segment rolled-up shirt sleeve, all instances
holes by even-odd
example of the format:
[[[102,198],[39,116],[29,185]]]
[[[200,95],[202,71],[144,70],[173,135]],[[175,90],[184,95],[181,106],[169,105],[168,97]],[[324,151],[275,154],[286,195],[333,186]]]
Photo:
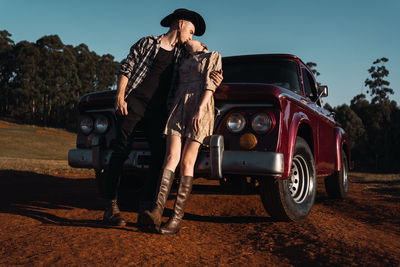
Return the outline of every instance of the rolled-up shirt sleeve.
[[[145,37],[136,42],[130,49],[130,51],[127,57],[121,61],[120,67],[118,73],[119,75],[123,75],[127,77],[129,80],[132,75],[133,71],[135,65],[138,64],[142,50],[145,41]]]
[[[219,52],[213,51],[210,57],[210,61],[206,72],[205,83],[205,90],[209,90],[213,92],[215,92],[215,91],[217,87],[214,83],[212,79],[210,77],[210,73],[213,71],[219,71],[222,69],[222,65],[221,56]]]

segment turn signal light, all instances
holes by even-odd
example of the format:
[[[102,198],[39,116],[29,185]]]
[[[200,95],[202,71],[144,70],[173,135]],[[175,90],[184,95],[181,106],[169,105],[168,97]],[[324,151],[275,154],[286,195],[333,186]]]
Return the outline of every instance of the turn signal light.
[[[240,138],[240,145],[243,149],[247,149],[248,150],[252,149],[256,146],[258,141],[255,135],[251,133],[245,133],[247,134],[243,134]]]

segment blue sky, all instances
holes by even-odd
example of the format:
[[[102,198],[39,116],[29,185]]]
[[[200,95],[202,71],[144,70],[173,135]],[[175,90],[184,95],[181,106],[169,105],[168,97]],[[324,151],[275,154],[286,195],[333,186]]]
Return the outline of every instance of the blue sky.
[[[334,0],[272,1],[266,0],[254,1],[232,0],[208,1],[160,0],[138,1],[118,0],[114,1],[38,0],[0,0],[0,30],[5,29],[12,34],[12,39],[16,42],[23,40],[34,42],[45,35],[57,34],[65,44],[77,45],[83,43],[98,54],[112,54],[118,62],[126,56],[131,45],[143,36],[161,34],[168,30],[159,25],[160,20],[177,8],[183,7],[194,10],[202,14],[207,24],[207,31],[200,39],[212,50],[217,50],[224,56],[265,53],[288,53],[297,55],[305,62],[312,61],[318,64],[317,69],[321,74],[316,80],[329,86],[329,97],[325,100],[333,106],[348,104],[353,97],[361,92],[365,92],[364,81],[368,76],[367,70],[375,59],[386,56],[390,60],[386,65],[390,72],[388,80],[395,93],[391,98],[400,105],[400,0],[383,0],[379,1],[363,0]]]

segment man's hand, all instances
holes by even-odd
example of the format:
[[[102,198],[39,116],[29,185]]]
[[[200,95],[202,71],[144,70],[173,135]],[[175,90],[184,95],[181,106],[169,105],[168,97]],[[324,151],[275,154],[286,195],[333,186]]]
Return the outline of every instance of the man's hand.
[[[128,114],[127,107],[127,102],[123,99],[125,98],[117,98],[114,105],[115,110],[118,115],[125,116]]]
[[[222,69],[219,71],[213,71],[210,73],[210,77],[213,81],[216,86],[217,86],[218,88],[221,83],[223,79],[223,71]]]

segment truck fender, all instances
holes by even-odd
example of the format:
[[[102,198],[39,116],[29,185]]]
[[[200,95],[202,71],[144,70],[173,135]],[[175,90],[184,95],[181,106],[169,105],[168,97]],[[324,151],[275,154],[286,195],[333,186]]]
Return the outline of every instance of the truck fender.
[[[335,159],[335,171],[341,171],[341,163],[342,157],[341,152],[344,144],[347,143],[346,135],[343,129],[339,127],[335,127],[334,129],[335,135],[335,151],[336,155]]]
[[[282,175],[283,180],[284,179],[289,177],[292,163],[296,139],[298,132],[299,127],[301,123],[308,122],[310,121],[308,117],[305,113],[301,112],[298,112],[293,115],[288,131],[288,135],[286,136],[287,140],[287,142],[284,141],[286,140],[281,140],[281,144],[284,145],[286,142],[287,146],[288,147],[283,147],[283,155],[287,155],[284,160],[284,171]],[[281,136],[281,137],[285,138],[285,136]]]

